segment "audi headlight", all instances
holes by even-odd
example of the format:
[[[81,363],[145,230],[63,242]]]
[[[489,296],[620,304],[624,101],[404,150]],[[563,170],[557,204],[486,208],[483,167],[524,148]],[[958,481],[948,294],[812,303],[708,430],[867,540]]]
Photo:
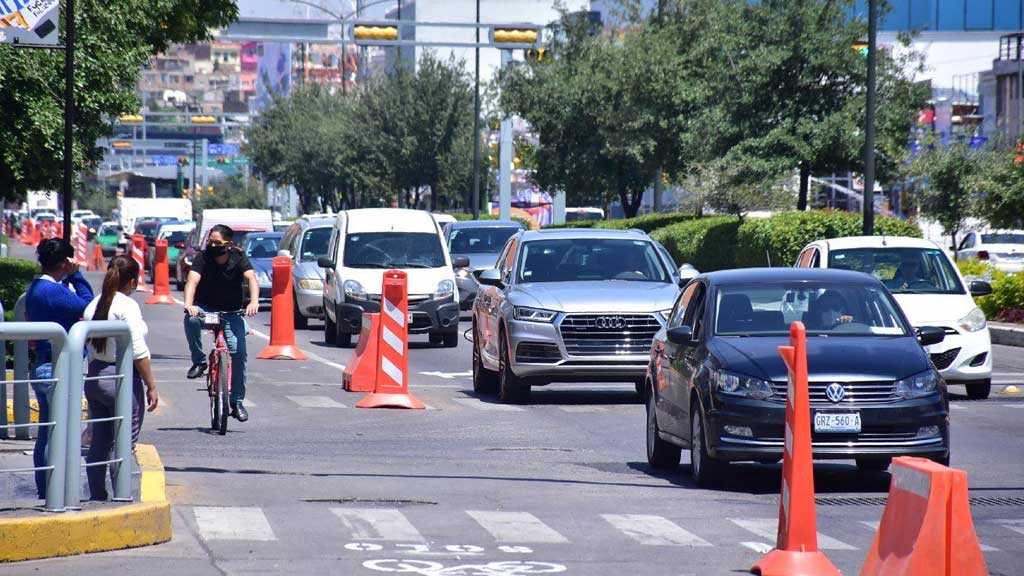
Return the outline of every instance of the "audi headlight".
[[[906,399],[916,398],[928,395],[934,393],[938,387],[939,379],[938,373],[935,370],[931,369],[907,378],[896,381],[896,396]]]
[[[968,332],[976,332],[984,329],[987,325],[985,314],[979,308],[975,307],[969,314],[959,320],[958,323],[959,327]]]
[[[355,280],[346,280],[343,284],[343,291],[346,299],[353,299],[366,300],[367,296],[366,292],[360,283]]]
[[[454,281],[445,279],[439,282],[435,293],[434,294],[434,299],[448,299],[454,297],[455,286]]]
[[[555,311],[526,307],[516,306],[513,311],[515,320],[517,320],[546,323],[551,323],[557,315]]]
[[[319,291],[323,290],[323,283],[320,279],[312,278],[303,278],[298,281],[299,288],[304,290]]]
[[[711,373],[712,383],[717,389],[722,394],[744,397],[759,400],[767,399],[773,395],[773,390],[770,384],[766,381],[737,374],[721,371],[716,371]]]

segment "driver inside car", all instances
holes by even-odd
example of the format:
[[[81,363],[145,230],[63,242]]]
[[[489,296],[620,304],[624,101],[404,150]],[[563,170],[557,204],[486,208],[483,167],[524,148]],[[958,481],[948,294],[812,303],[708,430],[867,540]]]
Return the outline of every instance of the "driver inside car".
[[[834,290],[825,290],[815,303],[816,312],[813,319],[816,321],[820,329],[831,329],[842,324],[847,324],[854,321],[853,315],[849,313],[849,308],[844,298],[839,293]]]
[[[893,278],[899,289],[906,289],[915,283],[928,281],[920,275],[920,262],[918,258],[910,257],[904,257]]]

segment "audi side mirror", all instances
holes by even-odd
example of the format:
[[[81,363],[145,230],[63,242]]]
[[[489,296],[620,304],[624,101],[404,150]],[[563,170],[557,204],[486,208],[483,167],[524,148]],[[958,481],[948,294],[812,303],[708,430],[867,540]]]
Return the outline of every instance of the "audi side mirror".
[[[667,330],[667,337],[668,341],[674,344],[686,346],[694,345],[693,336],[693,332],[691,326],[678,326]]]
[[[500,270],[491,268],[493,269],[487,269],[479,272],[477,279],[480,284],[499,287],[503,285],[500,274]]]
[[[922,346],[928,346],[940,343],[945,339],[945,330],[940,327],[925,326],[916,329],[916,335],[919,342]]]

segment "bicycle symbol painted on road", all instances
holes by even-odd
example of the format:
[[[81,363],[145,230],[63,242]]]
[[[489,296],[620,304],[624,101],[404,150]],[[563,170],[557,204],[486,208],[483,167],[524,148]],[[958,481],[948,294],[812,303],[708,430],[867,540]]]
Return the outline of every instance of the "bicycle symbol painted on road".
[[[406,574],[415,574],[423,576],[518,576],[536,574],[553,574],[565,572],[567,568],[563,565],[545,562],[523,561],[501,561],[482,564],[469,564],[446,567],[438,562],[423,560],[411,560],[382,559],[363,562],[364,567],[375,571]]]

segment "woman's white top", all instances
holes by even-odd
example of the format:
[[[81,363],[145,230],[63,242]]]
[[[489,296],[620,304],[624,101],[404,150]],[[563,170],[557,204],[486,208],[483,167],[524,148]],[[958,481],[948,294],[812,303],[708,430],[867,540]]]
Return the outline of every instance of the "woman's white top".
[[[148,330],[137,302],[120,292],[117,292],[112,301],[107,320],[125,321],[128,325],[131,333],[133,359],[137,360],[150,357],[150,351],[145,340]],[[88,346],[88,357],[90,361],[95,360],[111,363],[116,362],[116,341],[109,337],[103,353],[97,352],[90,339]],[[83,316],[85,320],[92,320],[101,297],[97,296],[87,307]]]

